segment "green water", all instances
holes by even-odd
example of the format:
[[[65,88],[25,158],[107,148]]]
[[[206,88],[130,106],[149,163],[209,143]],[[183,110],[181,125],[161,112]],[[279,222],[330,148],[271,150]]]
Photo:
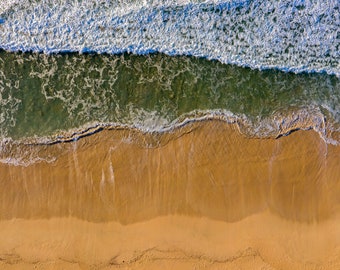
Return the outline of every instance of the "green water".
[[[176,119],[197,110],[212,112],[221,109],[250,120],[256,127],[261,121],[279,113],[284,114],[301,109],[312,110],[319,109],[329,121],[340,123],[340,81],[337,77],[324,74],[298,74],[286,73],[273,70],[262,71],[221,64],[220,62],[190,57],[172,57],[160,54],[142,56],[130,55],[91,55],[67,54],[51,55],[23,53],[9,53],[0,51],[0,136],[16,139],[28,137],[40,137],[54,134],[94,123],[110,123],[134,126],[152,130],[156,130],[171,126]]]

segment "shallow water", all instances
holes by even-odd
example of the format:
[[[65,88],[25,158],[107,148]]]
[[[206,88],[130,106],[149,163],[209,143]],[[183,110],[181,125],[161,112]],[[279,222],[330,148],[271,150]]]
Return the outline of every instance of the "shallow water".
[[[340,79],[339,0],[310,0],[306,1],[210,0],[0,0],[0,269],[126,269],[340,269],[340,144]]]
[[[42,162],[33,162],[26,167],[0,163],[0,183],[7,191],[1,196],[0,219],[23,218],[27,219],[61,217],[74,217],[92,222],[118,221],[124,224],[135,223],[165,215],[179,215],[205,217],[230,222],[235,222],[268,209],[274,214],[288,220],[305,223],[322,222],[332,218],[338,212],[340,187],[338,165],[340,161],[339,146],[327,145],[313,130],[296,132],[288,136],[275,139],[264,139],[248,138],[238,132],[237,125],[216,120],[190,123],[169,135],[165,133],[158,138],[162,143],[156,147],[147,146],[148,137],[138,130],[106,130],[74,142],[46,145],[16,146],[20,151],[24,150],[41,158],[40,161],[55,157],[52,163]]]
[[[26,138],[50,136],[76,129],[80,130],[99,125],[136,127],[145,131],[160,131],[172,127],[188,118],[195,119],[209,115],[219,116],[231,121],[239,121],[248,126],[245,132],[259,137],[276,135],[284,131],[279,129],[286,124],[286,130],[299,126],[317,128],[326,119],[329,124],[328,129],[336,130],[340,122],[340,80],[335,76],[324,74],[295,74],[272,70],[262,71],[222,64],[217,61],[210,61],[200,58],[180,56],[172,57],[161,54],[141,56],[126,54],[121,55],[73,54],[49,55],[33,53],[9,53],[2,51],[0,55],[0,92],[1,96],[0,131],[2,138],[11,138],[15,140]]]
[[[0,51],[0,105],[0,134],[2,141],[15,141],[35,143],[74,139],[102,128],[122,127],[135,128],[149,132],[169,130],[190,121],[205,118],[218,118],[230,122],[237,122],[243,133],[254,137],[277,137],[300,128],[304,129],[313,128],[329,143],[338,143],[339,117],[339,69],[339,2],[331,0],[325,1],[271,1],[264,3],[257,1],[196,1],[192,0],[174,1],[161,0],[147,1],[69,1],[61,0],[25,1],[5,0],[0,3],[0,48],[14,53]]]

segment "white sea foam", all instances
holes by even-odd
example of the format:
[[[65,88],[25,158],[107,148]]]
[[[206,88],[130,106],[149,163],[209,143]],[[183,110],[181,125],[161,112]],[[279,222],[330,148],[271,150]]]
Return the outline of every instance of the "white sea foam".
[[[15,90],[19,87],[16,82],[14,82],[5,77],[2,70],[0,70],[0,122],[0,126],[4,125],[5,124],[7,128],[1,128],[0,131],[0,137],[2,138],[8,136],[7,132],[8,128],[15,126],[16,122],[15,113],[18,111],[21,101],[6,91],[5,90],[6,87],[10,87]]]
[[[49,145],[58,143],[69,142],[75,142],[84,137],[98,132],[104,129],[114,130],[115,129],[122,129],[133,130],[148,134],[157,138],[149,143],[146,141],[141,142],[135,141],[132,137],[126,138],[122,138],[122,142],[127,143],[142,143],[141,147],[153,147],[158,146],[159,140],[158,136],[165,133],[169,133],[196,122],[212,120],[219,120],[227,123],[236,125],[241,133],[249,137],[262,138],[277,138],[287,135],[296,130],[307,130],[312,129],[317,132],[324,141],[328,144],[338,145],[339,141],[331,136],[329,132],[332,128],[332,124],[326,123],[325,118],[321,111],[317,108],[305,108],[287,113],[279,113],[270,117],[255,122],[243,115],[236,115],[226,110],[197,110],[183,115],[179,118],[171,122],[158,116],[159,112],[142,112],[143,115],[148,114],[147,121],[141,122],[140,116],[129,124],[115,123],[102,123],[96,122],[90,123],[81,127],[46,137],[41,137],[25,138],[21,140],[3,139],[0,143],[0,162],[17,166],[29,166],[38,162],[46,162],[51,163],[57,160],[59,153],[52,155],[49,151],[45,151]],[[111,179],[114,179],[113,172],[113,168],[111,168]]]
[[[48,53],[76,51],[81,52],[115,53],[128,52],[143,54],[156,51],[173,55],[177,54],[192,55],[253,68],[274,68],[296,72],[325,72],[340,76],[340,38],[339,34],[340,24],[340,2],[336,0],[324,0],[295,1],[285,0],[255,1],[245,0],[215,1],[183,0],[179,1],[161,0],[129,1],[118,0],[114,1],[102,0],[81,1],[59,0],[24,1],[2,0],[0,6],[0,48],[13,51],[36,51]]]

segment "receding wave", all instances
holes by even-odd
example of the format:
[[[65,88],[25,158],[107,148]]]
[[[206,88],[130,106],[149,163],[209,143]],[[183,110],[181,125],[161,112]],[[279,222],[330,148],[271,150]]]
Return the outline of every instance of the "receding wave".
[[[29,156],[29,160],[40,160],[31,148],[23,156],[22,151],[16,155],[14,148],[19,145],[31,146],[36,144],[45,145],[76,140],[104,129],[131,129],[150,134],[169,133],[194,121],[219,120],[236,124],[244,135],[254,137],[277,137],[288,134],[297,129],[315,129],[327,143],[337,144],[340,140],[339,136],[340,116],[340,79],[333,75],[321,74],[295,74],[272,70],[263,71],[223,64],[218,61],[211,61],[200,58],[180,56],[172,57],[161,54],[154,54],[142,56],[126,54],[116,55],[80,54],[64,54],[50,55],[35,53],[9,53],[2,51],[0,55],[0,133],[2,141],[0,149],[2,162],[18,163],[14,156],[22,158]],[[158,145],[157,139],[152,139],[146,146]],[[43,159],[53,161],[54,157]]]
[[[233,0],[227,1],[209,0],[205,1],[195,0],[172,1],[168,0],[126,1],[119,0],[109,1],[92,0],[88,1],[44,0],[27,1],[2,0],[0,6],[0,48],[13,51],[30,51],[50,53],[65,52],[93,52],[114,54],[128,52],[143,54],[154,52],[160,52],[172,55],[191,55],[254,68],[272,68],[297,72],[325,72],[340,76],[339,20],[340,2],[336,0],[284,1]]]
[[[277,122],[289,115],[300,115],[304,111],[310,111],[312,116],[320,115],[335,127],[340,123],[340,90],[338,77],[324,74],[294,74],[277,71],[259,71],[222,64],[218,62],[189,57],[172,57],[160,54],[141,56],[124,54],[120,55],[82,55],[76,54],[54,55],[0,52],[0,68],[1,112],[0,117],[1,137],[15,139],[49,136],[64,131],[106,123],[111,125],[135,127],[145,131],[161,131],[189,118],[198,118],[210,114],[241,119],[250,123],[255,128],[271,121]],[[258,136],[266,136],[268,132],[258,130]]]

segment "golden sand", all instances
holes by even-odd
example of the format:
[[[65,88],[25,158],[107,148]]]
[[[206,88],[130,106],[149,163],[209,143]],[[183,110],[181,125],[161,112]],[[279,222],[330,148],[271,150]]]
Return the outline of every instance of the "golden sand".
[[[130,130],[106,130],[71,143],[63,143],[46,146],[30,146],[58,156],[54,163],[41,162],[25,167],[0,164],[0,269],[340,269],[340,146],[327,145],[315,131],[299,131],[278,139],[263,139],[247,138],[238,132],[236,126],[218,121],[205,121],[191,124],[171,134],[157,135],[158,146],[153,136]]]

